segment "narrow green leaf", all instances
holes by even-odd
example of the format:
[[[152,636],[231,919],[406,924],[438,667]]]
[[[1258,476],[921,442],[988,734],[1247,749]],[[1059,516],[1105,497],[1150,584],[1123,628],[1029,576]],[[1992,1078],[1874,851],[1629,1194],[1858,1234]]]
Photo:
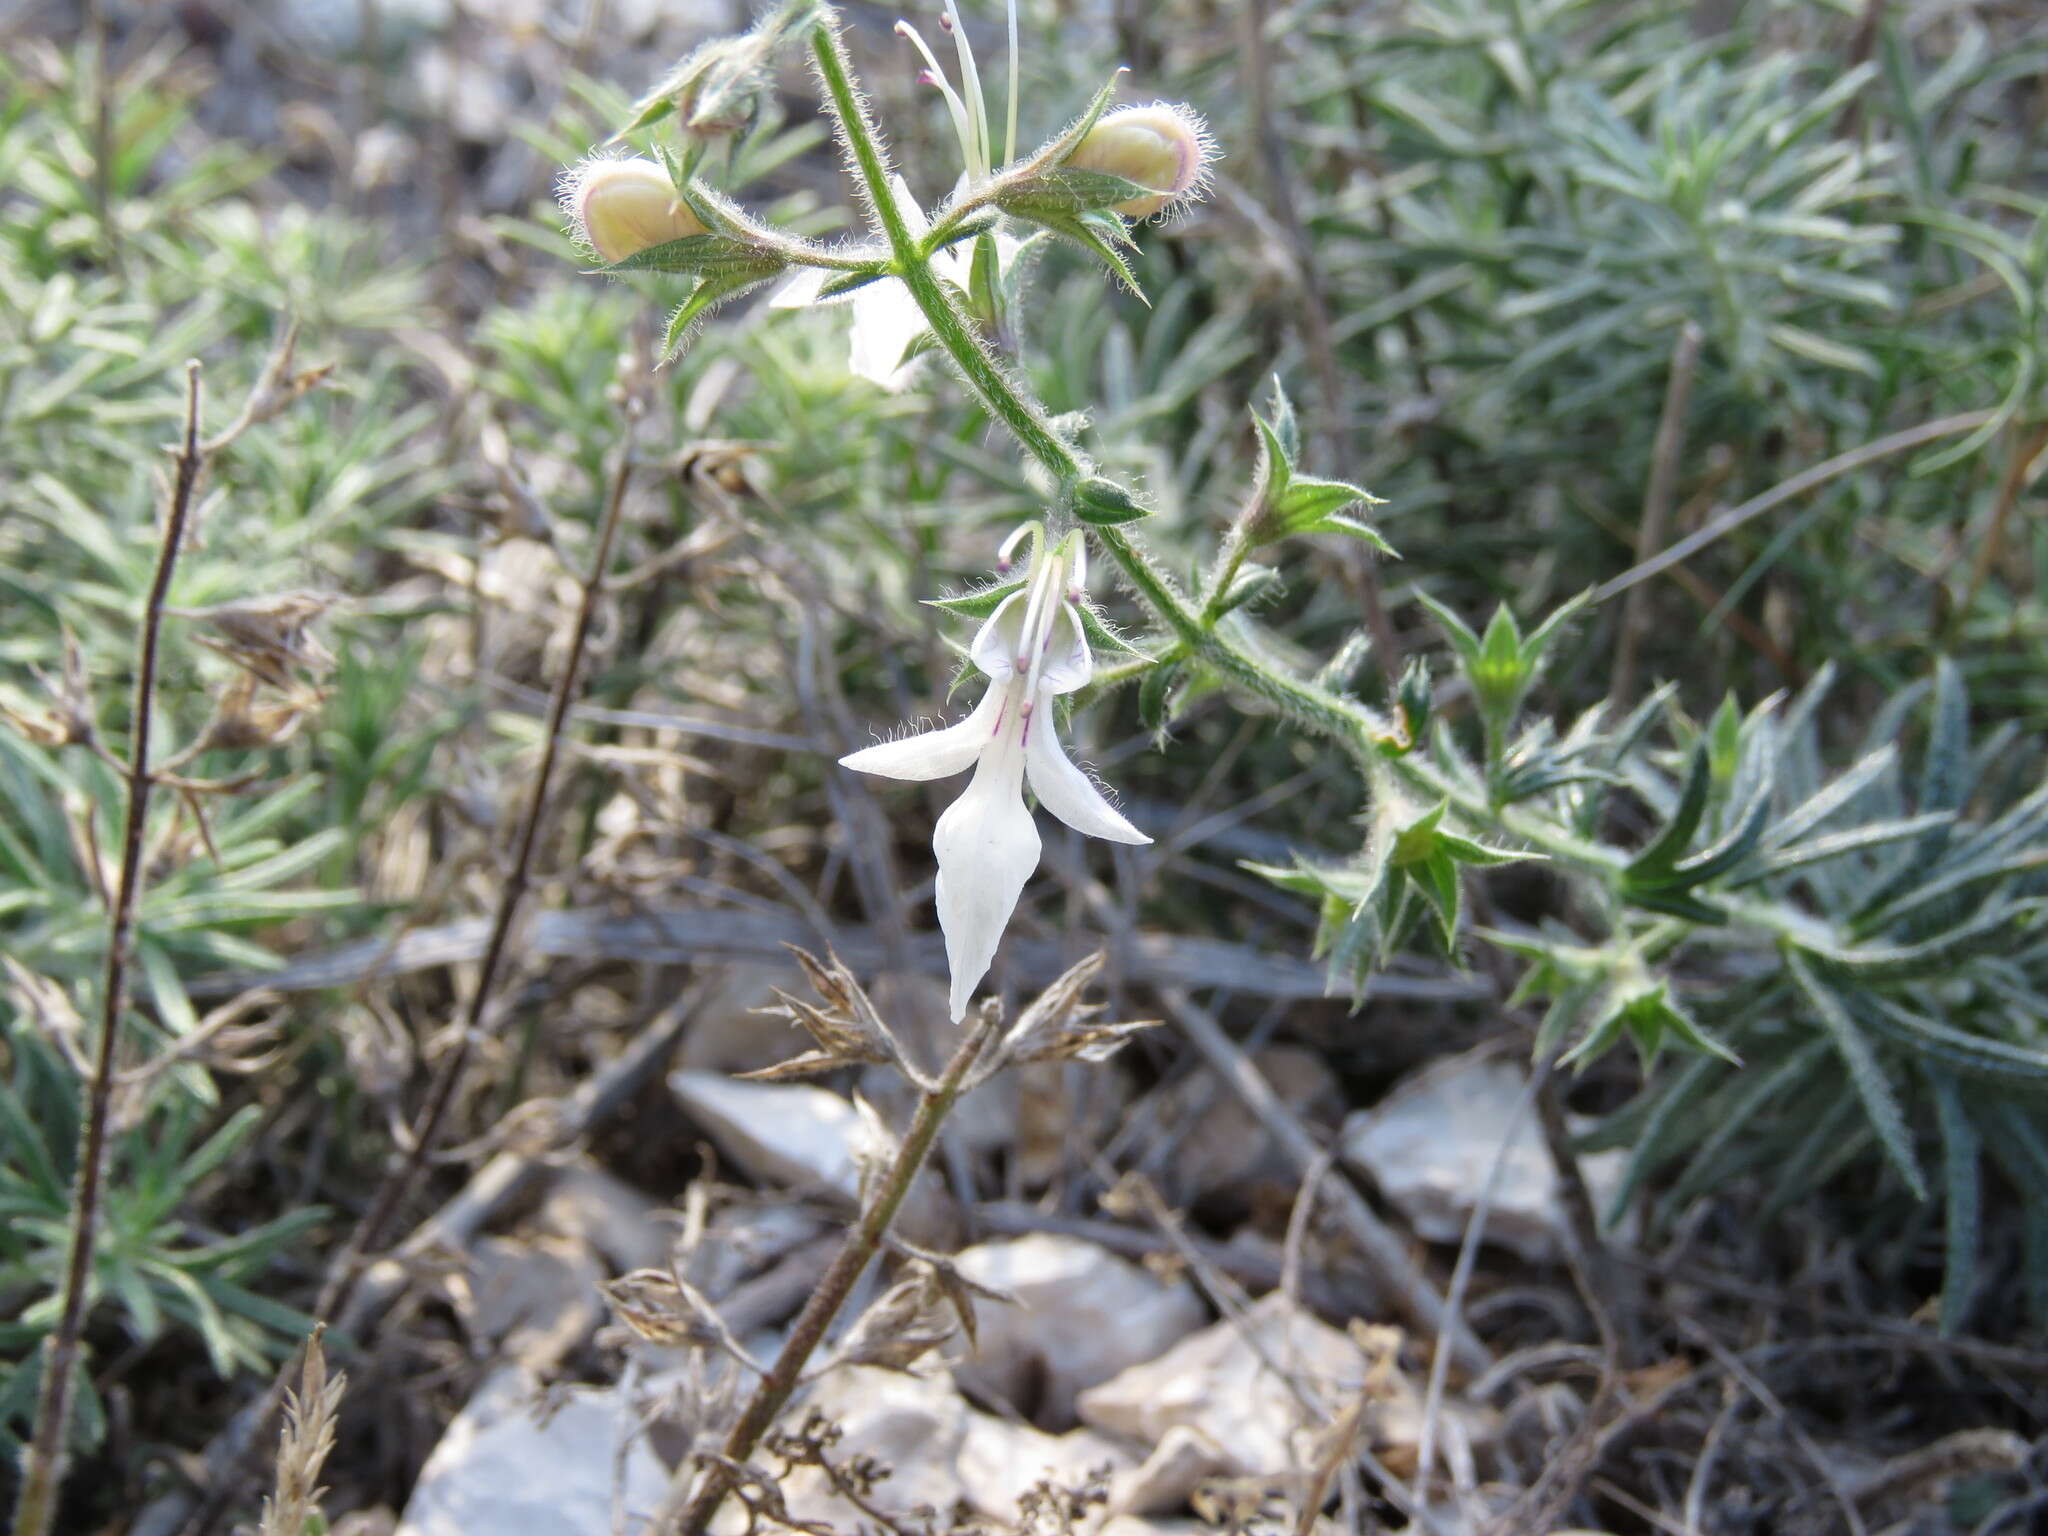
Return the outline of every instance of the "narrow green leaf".
[[[1418,602],[1430,613],[1469,669],[1478,666],[1481,652],[1480,638],[1454,612],[1426,592],[1418,590],[1415,595]]]
[[[1981,1215],[1980,1142],[1955,1079],[1939,1070],[1924,1071],[1934,1100],[1943,1151],[1946,1241],[1943,1285],[1939,1313],[1940,1332],[1954,1337],[1963,1327],[1975,1289]]]
[[[1808,962],[1800,950],[1788,947],[1784,952],[1786,968],[1816,1014],[1843,1061],[1869,1121],[1892,1164],[1916,1196],[1924,1200],[1928,1192],[1915,1155],[1912,1140],[1893,1087],[1870,1044],[1837,991]]]

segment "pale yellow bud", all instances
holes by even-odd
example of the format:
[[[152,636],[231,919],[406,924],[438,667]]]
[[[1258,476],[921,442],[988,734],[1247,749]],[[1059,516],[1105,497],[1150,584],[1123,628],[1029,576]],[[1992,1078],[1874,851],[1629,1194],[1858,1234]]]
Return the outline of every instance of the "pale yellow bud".
[[[1177,104],[1157,103],[1111,111],[1095,124],[1066,164],[1074,168],[1105,173],[1154,189],[1153,194],[1115,205],[1115,212],[1134,218],[1147,218],[1198,191],[1213,151],[1203,120],[1188,108]]]
[[[708,232],[690,207],[680,200],[665,168],[645,158],[589,160],[572,175],[563,190],[563,205],[578,235],[605,262],[614,264],[652,247]]]

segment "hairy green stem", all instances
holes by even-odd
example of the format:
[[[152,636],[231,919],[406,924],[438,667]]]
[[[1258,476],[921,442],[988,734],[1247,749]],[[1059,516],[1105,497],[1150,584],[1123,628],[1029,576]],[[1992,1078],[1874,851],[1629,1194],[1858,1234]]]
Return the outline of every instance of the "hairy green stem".
[[[1631,860],[1627,852],[1576,834],[1548,819],[1493,802],[1487,792],[1419,751],[1393,752],[1401,734],[1379,713],[1357,700],[1297,677],[1260,651],[1252,628],[1211,612],[1216,594],[1200,605],[1120,526],[1094,526],[1091,531],[1140,599],[1175,637],[1177,655],[1196,658],[1241,690],[1268,702],[1295,724],[1344,748],[1357,761],[1370,793],[1383,796],[1396,782],[1423,797],[1446,800],[1469,823],[1515,841],[1612,890]],[[1092,469],[1082,454],[1052,431],[1042,406],[1000,365],[931,267],[928,251],[907,223],[892,191],[878,136],[856,93],[836,31],[827,23],[813,34],[813,49],[836,119],[875,216],[889,242],[898,274],[917,303],[935,339],[992,416],[1068,491]],[[1733,923],[1784,937],[1801,928],[1799,916],[1773,903],[1722,897]]]
[[[1008,376],[931,268],[929,256],[907,222],[890,183],[877,132],[854,89],[838,34],[828,21],[813,32],[813,52],[841,134],[862,181],[871,208],[890,245],[897,274],[918,304],[933,334],[986,408],[1066,487],[1087,473],[1085,460],[1054,432],[1044,413]]]

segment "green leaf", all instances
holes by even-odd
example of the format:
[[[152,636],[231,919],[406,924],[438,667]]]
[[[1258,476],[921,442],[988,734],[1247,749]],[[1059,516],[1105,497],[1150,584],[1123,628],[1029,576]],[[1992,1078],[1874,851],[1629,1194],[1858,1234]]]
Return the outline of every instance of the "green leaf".
[[[1300,448],[1300,431],[1298,418],[1291,400],[1276,374],[1272,382],[1271,431],[1286,460],[1290,465],[1298,459]]]
[[[1446,951],[1455,955],[1461,908],[1460,882],[1456,862],[1447,852],[1440,850],[1418,863],[1408,867],[1406,873],[1422,893],[1437,918]]]
[[[1980,1141],[1954,1077],[1931,1070],[1924,1072],[1934,1100],[1943,1153],[1945,1241],[1944,1275],[1938,1323],[1944,1337],[1961,1332],[1975,1288],[1981,1217]]]
[[[704,233],[652,246],[595,270],[607,273],[641,272],[646,271],[687,274],[721,278],[748,276],[757,282],[781,273],[788,265],[778,257],[764,255],[761,247],[749,241],[726,234]]]
[[[1829,1041],[1816,1038],[1791,1052],[1768,1070],[1753,1069],[1730,1079],[1736,1090],[1726,1103],[1715,1103],[1711,1130],[1691,1153],[1691,1166],[1671,1191],[1672,1206],[1677,1209],[1709,1191],[1723,1177],[1717,1165],[1723,1149],[1737,1146],[1756,1117],[1766,1109],[1787,1102],[1830,1051]]]
[[[1738,763],[1741,749],[1742,714],[1731,691],[1726,694],[1709,722],[1705,735],[1712,775],[1717,782],[1726,783],[1733,779]]]
[[[1382,505],[1381,499],[1348,482],[1295,476],[1275,498],[1274,510],[1289,531],[1299,531],[1355,504]]]
[[[1393,558],[1399,558],[1398,552],[1376,529],[1354,518],[1341,514],[1334,514],[1324,517],[1301,531],[1305,533],[1331,532],[1344,534],[1364,542],[1377,553]]]
[[[1255,509],[1262,512],[1275,512],[1293,482],[1295,456],[1275,426],[1253,411],[1252,416],[1259,438],[1254,488]]]
[[[1284,586],[1279,571],[1269,566],[1252,566],[1240,571],[1229,589],[1215,605],[1213,612],[1217,618],[1251,603],[1277,597]]]
[[[1814,1011],[1844,1063],[1866,1115],[1887,1156],[1916,1197],[1926,1199],[1927,1189],[1915,1155],[1911,1136],[1892,1085],[1871,1046],[1840,994],[1812,967],[1798,948],[1785,948],[1785,967]]]
[[[1117,247],[1126,237],[1121,221],[1116,215],[1104,213],[1071,214],[1047,212],[1034,217],[1032,221],[1051,233],[1069,241],[1100,260],[1128,292],[1145,302],[1145,295],[1135,273]]]
[[[1817,938],[1801,940],[1801,948],[1831,969],[1862,984],[1944,977],[1963,961],[2002,948],[2013,936],[2033,932],[2048,915],[2048,901],[2013,902],[1993,901],[1960,923],[1928,939],[1912,944],[1865,943],[1852,946],[1831,946]]]
[[[1550,645],[1563,630],[1593,599],[1593,590],[1588,590],[1569,599],[1557,608],[1521,643],[1521,656],[1525,664],[1533,673]]]
[[[705,275],[669,318],[664,334],[659,361],[664,366],[679,354],[693,325],[716,306],[767,280],[782,269],[778,267],[745,275],[729,275],[721,279]]]
[[[1868,995],[1870,1006],[1861,1013],[1862,1021],[1923,1060],[1950,1074],[1960,1074],[1993,1083],[2008,1091],[2048,1093],[2048,1051],[1961,1030],[1921,1014],[1888,997],[1873,993]]]
[[[1115,206],[1154,195],[1153,189],[1109,173],[1060,165],[1019,181],[1005,183],[996,189],[991,200],[1007,213],[1035,222],[1046,224],[1084,214],[1112,210]]]
[[[924,605],[969,618],[984,619],[990,617],[1007,598],[1023,590],[1026,585],[1025,579],[1021,577],[1013,581],[994,584],[952,596],[923,600]]]
[[[1711,784],[1710,756],[1704,740],[1692,752],[1676,806],[1659,835],[1627,865],[1623,879],[1632,892],[1639,885],[1645,889],[1653,888],[1671,873],[1697,831],[1706,810]]]
[[[1917,837],[1937,824],[1953,821],[1952,813],[1943,812],[1874,823],[1818,838],[1766,855],[1733,884],[1752,884],[1822,862]],[[1770,836],[1782,831],[1782,822],[1770,829]]]
[[[1157,739],[1163,736],[1169,723],[1169,695],[1182,669],[1178,664],[1156,666],[1147,671],[1139,685],[1138,706],[1141,722]],[[1262,869],[1261,874],[1273,875]]]
[[[1424,591],[1418,590],[1415,595],[1417,600],[1435,619],[1469,671],[1478,665],[1481,652],[1480,638],[1454,612]]]
[[[1093,603],[1079,600],[1072,605],[1086,638],[1094,648],[1151,660],[1150,654],[1133,645],[1103,617]]]

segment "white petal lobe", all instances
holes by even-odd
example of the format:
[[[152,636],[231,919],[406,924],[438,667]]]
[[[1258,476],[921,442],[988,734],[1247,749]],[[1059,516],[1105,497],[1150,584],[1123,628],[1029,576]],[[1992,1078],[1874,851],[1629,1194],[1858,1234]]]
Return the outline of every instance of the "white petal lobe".
[[[975,990],[991,964],[1010,916],[1039,860],[1041,845],[1033,818],[1022,799],[1023,751],[1013,732],[1006,730],[983,758],[967,790],[940,817],[933,841],[939,867],[935,896],[951,972],[950,1010],[955,1023],[962,1019]]]
[[[839,759],[841,766],[858,771],[901,780],[921,782],[953,775],[973,765],[996,731],[1005,706],[1005,689],[991,686],[973,712],[953,726],[871,746]]]
[[[1151,842],[1110,804],[1087,775],[1067,758],[1057,738],[1054,709],[1050,693],[1043,693],[1028,727],[1025,759],[1030,786],[1046,809],[1075,830],[1100,839],[1136,845]]]
[[[825,282],[833,274],[822,268],[802,268],[785,281],[770,298],[769,307],[776,309],[789,309],[805,307],[817,303]]]
[[[1046,641],[1046,658],[1040,674],[1040,685],[1057,695],[1072,692],[1087,684],[1092,675],[1092,657],[1083,628],[1071,604],[1062,601]]]
[[[849,367],[853,373],[892,391],[906,387],[914,370],[903,363],[905,352],[927,326],[917,303],[899,279],[887,279],[861,287],[853,293]]]
[[[970,658],[978,669],[993,679],[1006,679],[1014,675],[1029,592],[1028,586],[1005,598],[978,630],[970,648]]]

